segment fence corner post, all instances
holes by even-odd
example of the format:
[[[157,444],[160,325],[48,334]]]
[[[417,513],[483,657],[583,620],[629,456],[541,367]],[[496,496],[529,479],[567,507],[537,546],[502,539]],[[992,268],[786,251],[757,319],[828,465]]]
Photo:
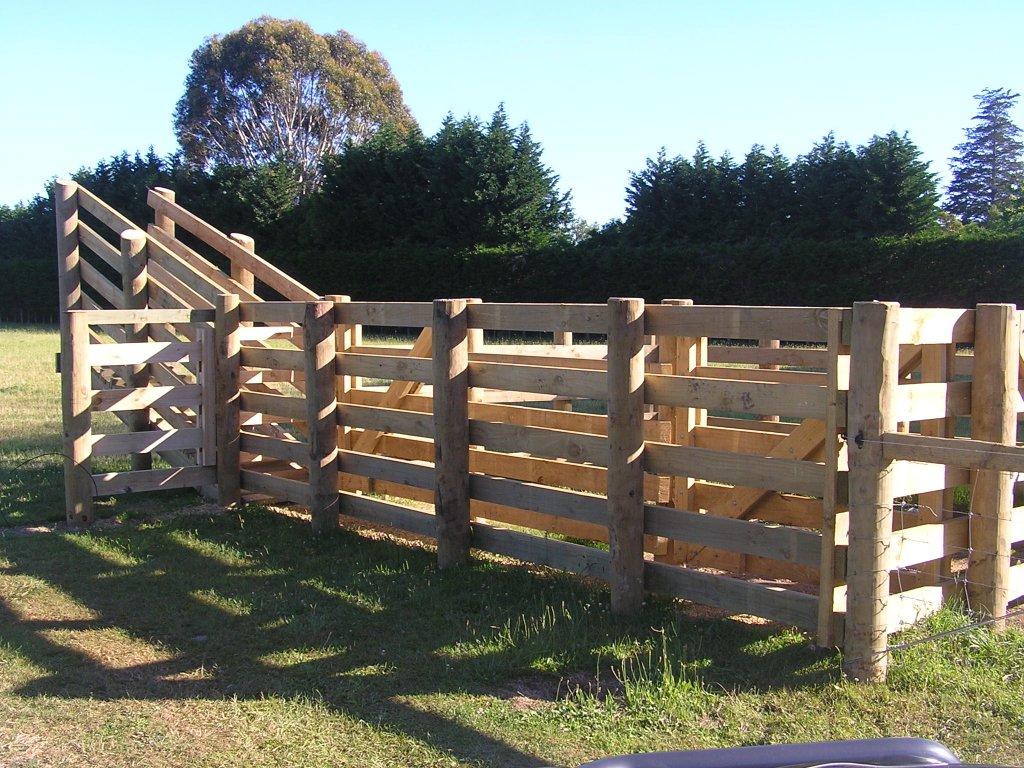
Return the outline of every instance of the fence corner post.
[[[91,425],[92,385],[89,357],[89,327],[85,316],[77,311],[64,312],[68,339],[61,365],[64,448],[64,473],[66,518],[69,526],[89,525],[94,521],[93,502],[93,487],[91,473],[92,438]]]
[[[607,386],[609,464],[607,476],[607,493],[611,566],[611,608],[614,613],[628,615],[640,611],[644,597],[644,487],[643,483],[644,415],[644,300],[636,298],[611,298],[608,302],[608,333]]]
[[[888,662],[888,618],[891,540],[893,519],[891,462],[884,460],[882,435],[896,430],[897,415],[894,402],[899,371],[898,304],[889,302],[856,302],[853,307],[847,429],[849,458],[849,541],[847,563],[847,607],[844,633],[844,672],[850,678],[864,682],[879,682],[885,679]]]
[[[58,278],[58,307],[62,349],[65,354],[70,354],[68,331],[69,318],[66,311],[81,308],[82,291],[81,287],[78,224],[78,184],[67,180],[56,180],[53,190],[56,231]]]
[[[216,351],[216,371],[215,378],[217,410],[216,421],[217,443],[217,469],[218,503],[224,507],[238,505],[241,496],[240,489],[240,341],[239,329],[240,319],[239,297],[234,294],[220,294],[216,297],[214,332]]]
[[[255,278],[253,273],[249,270],[239,265],[232,258],[230,266],[230,277],[250,293],[255,293]],[[255,253],[255,248],[254,239],[250,236],[239,233],[231,233],[228,238],[235,243],[243,250],[249,253]]]
[[[433,364],[433,412],[435,435],[435,504],[438,568],[445,569],[468,561],[471,541],[469,480],[469,425],[468,412],[469,384],[468,355],[469,338],[467,299],[438,299],[433,302],[432,324]]]
[[[144,310],[148,305],[148,263],[147,240],[145,232],[135,229],[127,229],[120,234],[120,243],[122,286],[125,309]],[[134,388],[142,388],[150,383],[150,367],[144,364],[129,366],[127,373],[128,385]],[[149,409],[130,411],[128,430],[134,432],[147,431],[152,428]],[[143,343],[149,340],[148,325],[141,323],[135,323],[127,327],[126,343]],[[152,469],[152,453],[131,454],[131,470]]]
[[[309,502],[313,532],[319,535],[339,527],[338,437],[335,374],[336,368],[336,354],[334,301],[315,301],[305,303],[303,322],[303,345],[305,368],[309,455]]]
[[[1020,320],[1014,304],[978,304],[975,315],[975,347],[971,410],[973,438],[1010,445],[1016,445],[1016,406],[1020,352]],[[971,544],[967,574],[967,586],[970,609],[990,619],[1006,614],[1009,592],[1014,473],[979,469],[974,477],[969,524]],[[1005,629],[1005,620],[993,623],[995,629]]]
[[[164,232],[171,238],[176,238],[176,226],[174,220],[159,210],[154,208],[154,227]],[[155,187],[151,189],[154,194],[173,204],[176,200],[176,195],[175,191],[167,188],[159,187]]]

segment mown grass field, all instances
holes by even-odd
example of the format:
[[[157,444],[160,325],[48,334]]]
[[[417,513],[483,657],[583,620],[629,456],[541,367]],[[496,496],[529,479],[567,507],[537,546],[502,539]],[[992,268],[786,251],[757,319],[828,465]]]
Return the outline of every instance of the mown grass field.
[[[616,620],[607,614],[605,590],[574,578],[482,557],[456,572],[437,573],[429,546],[361,528],[348,528],[314,541],[302,519],[256,506],[223,515],[190,494],[152,495],[102,505],[106,523],[87,533],[30,529],[62,518],[61,459],[50,455],[18,466],[38,453],[59,450],[60,419],[53,330],[0,328],[0,627],[0,766],[327,766],[571,766],[602,755],[631,751],[910,734],[942,739],[968,760],[1020,762],[1024,753],[1024,632],[975,630],[894,653],[889,683],[862,687],[841,680],[838,654],[814,650],[806,636],[783,628],[713,616],[685,605],[654,601],[635,621]],[[897,641],[961,625],[967,620],[951,610]]]

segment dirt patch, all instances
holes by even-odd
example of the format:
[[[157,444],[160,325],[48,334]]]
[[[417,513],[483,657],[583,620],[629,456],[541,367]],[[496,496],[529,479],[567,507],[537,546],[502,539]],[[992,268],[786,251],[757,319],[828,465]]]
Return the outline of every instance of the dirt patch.
[[[510,703],[516,710],[531,711],[546,709],[558,702],[578,693],[589,695],[601,700],[610,697],[620,698],[624,692],[623,685],[610,670],[599,674],[591,672],[577,672],[558,678],[538,675],[519,679],[493,692],[496,697]]]

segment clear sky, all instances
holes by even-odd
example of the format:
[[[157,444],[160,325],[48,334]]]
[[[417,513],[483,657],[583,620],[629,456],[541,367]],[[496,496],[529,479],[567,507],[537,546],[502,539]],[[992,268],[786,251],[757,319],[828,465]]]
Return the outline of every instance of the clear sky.
[[[433,134],[446,112],[489,116],[502,100],[513,122],[527,121],[565,189],[572,189],[577,214],[599,223],[621,215],[627,176],[664,145],[671,154],[690,154],[701,137],[715,155],[727,150],[740,157],[755,141],[797,156],[830,129],[854,144],[891,129],[906,130],[945,179],[948,158],[974,112],[973,94],[990,85],[1024,90],[1024,3],[1020,0],[898,1],[762,0],[703,2],[566,0],[489,2],[461,0],[403,1],[176,0],[123,2],[3,1],[0,10],[0,100],[0,202],[12,203],[38,192],[46,180],[118,152],[154,146],[162,155],[176,149],[171,113],[181,92],[190,53],[209,34],[226,32],[261,14],[304,19],[320,32],[346,29],[388,58],[422,130]]]

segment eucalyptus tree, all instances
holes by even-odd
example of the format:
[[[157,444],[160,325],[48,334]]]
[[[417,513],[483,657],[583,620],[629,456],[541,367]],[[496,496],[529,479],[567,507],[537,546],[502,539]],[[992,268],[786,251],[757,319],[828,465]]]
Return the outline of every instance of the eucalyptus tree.
[[[302,21],[276,19],[264,15],[225,35],[210,37],[193,52],[183,94],[175,110],[175,130],[187,160],[202,167],[223,164],[255,168],[266,164],[283,164],[294,169],[300,195],[310,192],[319,185],[321,159],[328,153],[341,151],[347,142],[361,142],[388,123],[405,129],[415,124],[387,61],[343,29],[331,34],[319,34]]]

